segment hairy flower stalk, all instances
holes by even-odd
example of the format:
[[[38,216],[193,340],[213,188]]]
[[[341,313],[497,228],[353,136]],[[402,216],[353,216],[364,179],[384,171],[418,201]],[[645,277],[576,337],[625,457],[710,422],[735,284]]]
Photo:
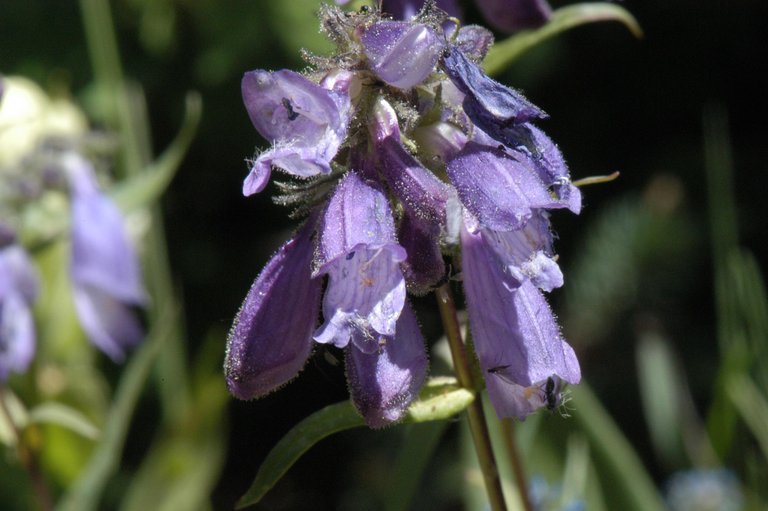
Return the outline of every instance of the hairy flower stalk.
[[[397,20],[370,9],[350,14],[328,6],[321,8],[321,25],[338,47],[333,57],[306,56],[312,68],[303,74],[286,71],[250,71],[243,78],[243,100],[256,130],[273,145],[257,156],[243,188],[246,196],[265,189],[273,169],[305,183],[280,202],[298,205],[297,213],[313,211],[299,233],[268,264],[248,294],[229,336],[226,370],[229,387],[238,398],[255,398],[283,384],[300,370],[315,341],[345,349],[351,399],[370,427],[380,427],[400,420],[424,381],[427,366],[424,343],[405,294],[425,295],[446,284],[449,267],[461,272],[476,353],[491,400],[498,416],[523,418],[541,408],[552,410],[560,405],[562,388],[580,381],[579,364],[571,347],[565,342],[544,295],[564,283],[554,252],[549,210],[566,209],[578,214],[582,204],[559,149],[535,124],[548,116],[518,92],[487,77],[479,65],[493,39],[488,30],[475,26],[457,28],[439,2],[430,1],[418,12],[406,2],[385,2],[384,8],[399,13]],[[456,363],[463,385],[475,388],[468,363]],[[490,10],[497,3],[483,2]]]

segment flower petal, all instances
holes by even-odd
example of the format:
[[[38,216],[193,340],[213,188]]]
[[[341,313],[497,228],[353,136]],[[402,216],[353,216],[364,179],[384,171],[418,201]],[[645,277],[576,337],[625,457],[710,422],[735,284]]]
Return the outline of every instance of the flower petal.
[[[501,149],[482,145],[470,140],[447,167],[447,172],[458,193],[459,197],[466,209],[476,216],[482,225],[487,228],[500,231],[513,230],[522,228],[531,216],[534,208],[549,208],[556,204],[544,185],[531,167],[527,158],[521,161]]]
[[[345,347],[351,338],[367,351],[374,349],[377,336],[367,334],[371,330],[381,335],[394,335],[396,323],[405,300],[405,283],[399,264],[408,257],[403,247],[398,244],[395,238],[394,223],[387,198],[380,190],[365,181],[354,172],[349,172],[332,196],[322,218],[314,275],[329,274],[329,280],[323,303],[324,324],[315,333],[315,341],[322,343],[332,343],[338,347]],[[352,335],[356,332],[365,335]]]
[[[312,334],[318,318],[322,285],[322,279],[311,279],[312,239],[315,222],[310,219],[303,228],[273,256],[256,279],[246,297],[229,333],[225,365],[227,385],[231,393],[241,399],[250,399],[262,396],[276,389],[295,377],[304,365],[311,352],[312,344]]]
[[[446,276],[446,270],[439,244],[440,238],[440,226],[435,223],[416,218],[407,211],[403,215],[399,230],[399,240],[408,253],[408,258],[403,264],[403,272],[406,280],[408,291],[416,295],[424,295],[430,292]]]
[[[423,340],[414,313],[406,304],[397,325],[397,335],[393,338],[388,338],[374,353],[365,353],[351,346],[346,351],[347,375],[353,402],[370,427],[381,428],[401,419],[410,404],[417,396],[426,376],[428,361]]]
[[[290,70],[282,70],[271,73],[263,70],[255,70],[245,74],[242,81],[242,93],[244,102],[250,118],[256,130],[273,144],[273,148],[261,154],[256,160],[244,185],[244,195],[260,192],[269,180],[270,168],[274,165],[295,176],[304,177],[330,173],[330,163],[345,138],[351,108],[348,94],[334,90],[329,90]]]
[[[519,284],[510,279],[495,261],[494,255],[480,234],[462,230],[462,266],[467,304],[475,349],[489,386],[489,395],[498,414],[503,418],[509,412],[511,404],[502,400],[504,393],[491,393],[491,388],[500,386],[499,378],[510,384],[526,388],[540,385],[549,378],[556,376],[569,383],[577,384],[580,380],[579,364],[571,347],[564,341],[554,317],[542,293],[528,279]],[[522,404],[519,398],[521,390],[513,401]],[[517,417],[523,417],[526,413],[521,412]]]
[[[443,43],[434,31],[426,25],[404,21],[381,21],[366,28],[359,37],[371,68],[378,77],[389,85],[402,89],[409,89],[423,81],[434,69],[443,47]]]

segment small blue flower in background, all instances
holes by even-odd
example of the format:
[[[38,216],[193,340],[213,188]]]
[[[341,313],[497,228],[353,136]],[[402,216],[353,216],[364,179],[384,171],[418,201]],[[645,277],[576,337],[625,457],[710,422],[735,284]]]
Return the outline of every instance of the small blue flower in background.
[[[733,472],[726,469],[695,469],[675,473],[668,481],[666,485],[666,501],[672,511],[738,511],[743,509],[744,501],[740,483]]]
[[[461,271],[473,340],[493,406],[500,417],[524,417],[542,408],[552,410],[561,404],[563,386],[580,382],[579,362],[564,338],[543,294],[563,285],[563,275],[555,261],[549,211],[555,209],[581,210],[580,192],[570,183],[568,168],[555,144],[533,123],[547,116],[517,91],[488,78],[478,65],[491,45],[492,35],[481,27],[456,27],[438,7],[451,8],[431,1],[423,9],[394,20],[370,9],[349,16],[330,6],[321,8],[321,21],[339,48],[336,57],[307,57],[314,68],[303,75],[289,71],[250,71],[243,77],[243,99],[254,126],[273,146],[258,157],[243,186],[246,196],[265,189],[273,166],[305,183],[278,185],[285,194],[278,202],[298,206],[297,214],[310,214],[298,234],[275,255],[253,285],[230,332],[225,370],[230,391],[244,400],[268,393],[296,376],[310,355],[312,341],[344,349],[352,401],[370,427],[381,427],[400,419],[426,378],[427,362],[424,341],[405,294],[426,295],[449,278],[444,257],[461,254]],[[415,9],[412,2],[385,2],[383,9]]]

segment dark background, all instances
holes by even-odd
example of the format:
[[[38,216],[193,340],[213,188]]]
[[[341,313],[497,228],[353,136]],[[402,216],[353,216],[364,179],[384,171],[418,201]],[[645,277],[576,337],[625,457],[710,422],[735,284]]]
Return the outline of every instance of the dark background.
[[[710,106],[724,107],[729,116],[741,241],[765,262],[766,193],[768,189],[765,94],[768,89],[768,4],[760,0],[719,1],[711,0],[646,0],[621,2],[643,26],[645,37],[637,41],[619,23],[601,23],[577,28],[531,51],[498,78],[520,89],[552,117],[541,126],[560,145],[575,178],[621,171],[619,181],[585,189],[585,209],[579,218],[557,213],[553,220],[560,237],[557,247],[566,275],[598,218],[616,199],[647,196],[649,184],[660,182],[674,192],[674,213],[685,227],[668,235],[685,243],[673,256],[641,268],[643,279],[632,306],[598,338],[585,339],[569,335],[582,359],[584,373],[659,481],[667,475],[649,450],[633,374],[636,326],[650,316],[661,322],[685,364],[695,397],[704,406],[717,362],[702,136],[702,114]],[[184,300],[191,357],[207,335],[220,336],[223,359],[226,334],[237,309],[260,268],[294,226],[283,210],[270,202],[272,186],[259,196],[244,198],[239,191],[248,169],[244,160],[265,144],[252,127],[241,102],[239,80],[244,71],[256,68],[303,68],[297,50],[318,40],[310,15],[312,1],[203,0],[192,2],[165,0],[121,0],[112,3],[125,73],[145,89],[156,152],[167,146],[180,125],[185,91],[200,91],[205,112],[195,143],[162,202],[173,270]],[[338,353],[320,351],[299,379],[279,392],[255,403],[231,402],[229,450],[225,471],[213,499],[216,508],[228,508],[246,486],[268,450],[287,429],[316,409],[346,397],[343,369],[331,360]],[[0,73],[28,75],[44,86],[66,84],[76,98],[86,98],[92,77],[77,3],[54,0],[0,1]],[[376,484],[375,471],[362,476],[360,454],[365,449],[366,466],[386,470],[386,444],[396,433],[357,431],[327,440],[314,448],[275,490],[265,508],[289,508],[309,497],[316,508],[354,509],[367,501],[353,491],[355,484]],[[438,334],[430,302],[420,301],[428,341],[434,342]],[[574,308],[561,290],[552,296],[555,309]],[[138,412],[150,417],[153,406],[145,404]],[[448,436],[444,446],[449,450],[456,438]]]

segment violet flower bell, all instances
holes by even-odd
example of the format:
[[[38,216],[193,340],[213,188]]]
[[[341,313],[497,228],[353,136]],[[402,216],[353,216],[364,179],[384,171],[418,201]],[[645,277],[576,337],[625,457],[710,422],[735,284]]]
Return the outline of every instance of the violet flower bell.
[[[350,116],[350,100],[347,92],[338,88],[326,88],[313,82],[302,75],[289,70],[282,70],[270,73],[261,69],[245,73],[242,82],[242,93],[244,102],[252,123],[259,133],[274,145],[257,157],[243,187],[243,193],[247,196],[261,191],[269,181],[272,165],[295,177],[306,178],[321,174],[329,174],[331,170],[330,163],[345,138]]]
[[[404,21],[381,21],[366,27],[361,27],[360,40],[372,71],[387,84],[400,89],[409,89],[421,83],[434,69],[443,48],[444,42],[433,29],[423,24]]]
[[[358,411],[364,418],[369,427],[376,428],[384,427],[401,419],[410,404],[417,396],[426,377],[428,362],[425,346],[416,318],[410,307],[406,303],[397,322],[397,334],[392,338],[387,338],[373,353],[367,353],[351,345],[346,348],[346,361],[348,381],[353,402]]]
[[[311,265],[313,254],[312,238],[315,231],[316,215],[313,215],[290,241],[286,243],[269,261],[251,287],[235,320],[228,338],[225,366],[227,387],[232,394],[241,399],[251,399],[263,396],[280,387],[296,376],[305,364],[312,351],[312,335],[318,319],[322,286],[322,278],[311,278]]]
[[[328,283],[323,302],[324,324],[315,332],[314,339],[321,344],[331,343],[342,349],[351,341],[364,353],[374,353],[385,338],[395,336],[397,322],[405,302],[405,282],[400,266],[407,256],[404,248],[397,243],[394,222],[387,198],[378,187],[354,172],[349,172],[339,184],[331,197],[321,220],[320,232],[313,276],[328,275]]]
[[[81,325],[92,343],[115,361],[122,361],[126,349],[138,343],[144,337],[143,329],[132,308],[145,304],[146,296],[142,284],[138,258],[129,241],[122,214],[110,198],[99,189],[94,170],[90,163],[76,153],[68,153],[63,156],[61,161],[70,184],[71,196],[71,229],[72,249],[70,267],[76,309]]]
[[[520,282],[505,271],[482,231],[471,232],[465,225],[461,234],[464,285],[474,345],[485,379],[491,401],[499,417],[516,417],[523,419],[540,407],[555,408],[560,400],[561,380],[576,385],[580,380],[580,369],[575,353],[563,338],[555,319],[542,293],[529,278]]]
[[[32,360],[35,350],[35,331],[31,308],[38,294],[39,284],[37,273],[28,255],[18,244],[0,239],[0,386],[4,383],[11,372],[20,373],[25,372]],[[0,231],[4,228],[0,224]]]

